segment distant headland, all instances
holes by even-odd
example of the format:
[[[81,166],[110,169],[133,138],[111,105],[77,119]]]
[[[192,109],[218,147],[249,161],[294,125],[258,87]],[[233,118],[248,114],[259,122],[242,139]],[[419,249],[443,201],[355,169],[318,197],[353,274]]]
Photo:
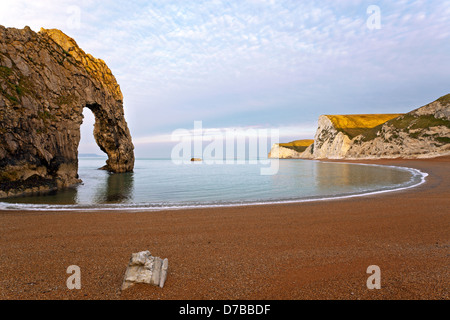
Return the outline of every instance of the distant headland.
[[[84,154],[79,154],[78,157],[81,158],[102,158],[106,157],[104,155],[100,155],[92,153],[82,153]]]
[[[425,106],[405,114],[378,114],[356,115],[325,115],[320,117],[317,131],[314,140],[301,140],[283,144],[275,144],[269,154],[269,158],[292,159],[383,159],[402,158],[406,159],[423,158],[431,158],[450,155],[450,93]]]

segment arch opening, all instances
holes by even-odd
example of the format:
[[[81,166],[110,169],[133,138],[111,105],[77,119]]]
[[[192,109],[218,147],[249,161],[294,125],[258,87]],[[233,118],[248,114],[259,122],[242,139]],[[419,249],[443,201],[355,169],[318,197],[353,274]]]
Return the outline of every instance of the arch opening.
[[[83,121],[80,127],[80,142],[78,148],[78,159],[83,158],[106,158],[107,154],[99,147],[95,139],[94,134],[95,116],[89,107],[85,107],[82,112],[83,116]]]

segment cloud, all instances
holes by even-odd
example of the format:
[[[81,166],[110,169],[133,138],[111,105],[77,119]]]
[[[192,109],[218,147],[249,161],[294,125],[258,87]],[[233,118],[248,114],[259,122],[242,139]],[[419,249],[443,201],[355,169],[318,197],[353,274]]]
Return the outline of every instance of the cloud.
[[[194,1],[178,0],[156,1],[133,1],[5,0],[0,3],[0,24],[18,27],[29,25],[36,31],[42,26],[60,28],[74,38],[84,50],[106,61],[116,76],[124,93],[126,114],[133,136],[137,139],[169,133],[175,128],[188,125],[197,120],[204,120],[209,126],[226,127],[253,125],[298,127],[298,123],[314,122],[321,113],[405,112],[448,92],[450,68],[450,1],[426,1],[416,0],[390,1],[384,0],[375,2],[381,9],[382,29],[370,31],[366,25],[368,6],[375,3],[364,0],[334,1],[261,0],[241,1]],[[74,6],[80,9],[80,29],[73,25]]]
[[[156,134],[137,138],[133,141],[135,145],[142,145],[156,143],[169,143],[175,141],[179,141],[184,138],[201,139],[208,140],[219,136],[224,137],[228,134],[230,134],[237,138],[253,137],[268,138],[275,136],[282,138],[290,138],[295,137],[298,139],[314,136],[317,127],[315,123],[303,123],[296,126],[285,126],[279,127],[257,126],[235,127],[221,127],[217,128],[205,127],[200,131],[196,130],[194,124],[189,128],[179,128],[170,133]]]

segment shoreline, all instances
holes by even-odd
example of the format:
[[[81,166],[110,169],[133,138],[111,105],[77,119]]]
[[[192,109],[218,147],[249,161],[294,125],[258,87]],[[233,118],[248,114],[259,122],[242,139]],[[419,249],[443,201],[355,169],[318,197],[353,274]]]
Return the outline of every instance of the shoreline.
[[[107,205],[104,207],[81,207],[84,205],[54,205],[38,204],[14,203],[2,202],[0,198],[0,211],[31,211],[62,212],[96,212],[100,211],[107,212],[113,212],[117,211],[128,212],[156,212],[178,210],[184,210],[207,209],[262,206],[272,205],[295,204],[315,202],[322,202],[362,197],[370,196],[387,193],[397,192],[415,188],[425,183],[429,174],[416,169],[403,166],[397,166],[369,163],[365,163],[355,160],[328,160],[289,159],[289,160],[310,161],[314,161],[328,163],[336,163],[372,166],[385,167],[409,171],[421,176],[421,181],[415,184],[405,186],[401,186],[391,189],[371,190],[358,193],[340,194],[321,197],[315,197],[298,199],[274,200],[244,203],[201,204],[197,205],[184,205],[169,207],[139,207],[139,204],[135,207],[124,205]],[[4,208],[8,206],[23,206],[16,208]],[[286,159],[278,159],[281,160],[288,160]]]
[[[449,157],[432,159],[344,161],[350,163],[393,165],[413,168],[429,174],[426,183],[410,189],[373,195],[323,201],[255,206],[131,212],[107,211],[0,211],[0,242],[2,249],[0,264],[0,299],[179,299],[183,300],[224,299],[286,300],[309,299],[449,299],[450,275],[448,260],[450,249],[450,220],[448,208],[450,203]],[[139,285],[120,293],[120,286],[131,253],[150,250],[154,256],[169,259],[169,275],[164,289]],[[67,279],[66,268],[71,265],[79,265],[82,271],[82,290],[70,292],[65,285]],[[366,289],[366,268],[371,265],[379,265],[382,273],[382,289],[373,291]]]

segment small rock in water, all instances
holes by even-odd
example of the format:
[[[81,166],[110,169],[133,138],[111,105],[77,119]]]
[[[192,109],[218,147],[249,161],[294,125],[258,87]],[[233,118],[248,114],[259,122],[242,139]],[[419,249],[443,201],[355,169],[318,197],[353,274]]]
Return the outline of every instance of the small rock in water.
[[[125,290],[137,283],[150,284],[163,288],[167,277],[168,265],[168,259],[163,260],[157,257],[153,257],[149,251],[145,251],[137,253],[133,253],[126,271],[122,286],[122,290]]]

